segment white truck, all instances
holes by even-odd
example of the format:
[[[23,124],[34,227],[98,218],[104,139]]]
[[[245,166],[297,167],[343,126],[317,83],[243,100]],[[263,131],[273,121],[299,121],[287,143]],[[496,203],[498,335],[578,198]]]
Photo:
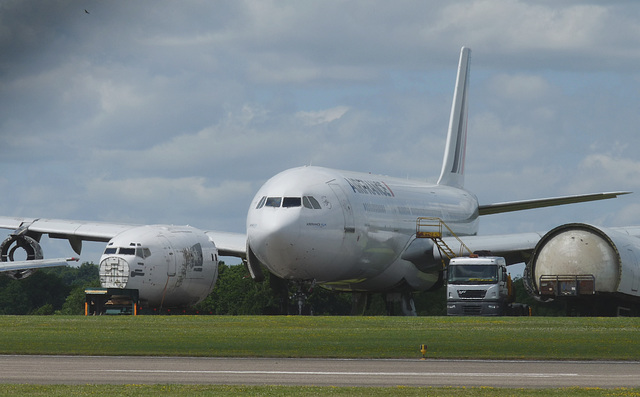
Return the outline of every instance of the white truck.
[[[514,303],[514,294],[511,279],[507,272],[505,259],[501,257],[489,256],[485,257],[473,255],[466,257],[456,257],[451,259],[447,268],[447,315],[455,315],[459,316],[470,315],[487,316],[518,315],[530,315],[528,305]]]

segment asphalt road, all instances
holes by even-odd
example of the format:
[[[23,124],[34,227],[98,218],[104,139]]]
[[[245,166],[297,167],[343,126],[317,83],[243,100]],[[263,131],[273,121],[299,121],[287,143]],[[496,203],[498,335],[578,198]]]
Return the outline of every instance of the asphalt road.
[[[640,362],[564,361],[497,361],[475,360],[373,360],[237,358],[145,357],[53,356],[0,356],[0,383],[65,384],[153,384],[161,383],[204,384],[367,386],[482,386],[519,388],[524,387],[640,387]]]

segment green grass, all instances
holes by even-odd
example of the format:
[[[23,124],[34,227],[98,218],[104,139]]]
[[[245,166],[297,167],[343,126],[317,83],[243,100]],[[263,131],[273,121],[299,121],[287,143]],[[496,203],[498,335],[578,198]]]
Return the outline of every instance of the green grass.
[[[584,318],[512,317],[492,318],[470,317],[331,317],[265,316],[112,316],[93,317],[72,316],[0,316],[0,354],[143,355],[247,357],[420,358],[419,346],[426,343],[428,358],[630,360],[640,360],[640,318]]]
[[[640,318],[532,318],[372,317],[187,316],[90,317],[73,316],[0,316],[0,354],[66,354],[117,355],[302,357],[419,358],[419,344],[428,344],[428,358],[635,360],[640,359]],[[478,387],[416,387],[369,388],[266,386],[185,385],[0,385],[0,395],[47,396],[167,396],[179,395],[200,396],[244,394],[266,396],[304,395],[309,396],[425,396],[640,396],[640,388],[601,389],[597,388],[513,389]]]

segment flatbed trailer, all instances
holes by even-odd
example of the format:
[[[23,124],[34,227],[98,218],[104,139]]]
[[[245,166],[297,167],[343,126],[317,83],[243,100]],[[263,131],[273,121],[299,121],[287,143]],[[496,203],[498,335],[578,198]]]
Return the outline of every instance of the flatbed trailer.
[[[86,288],[85,293],[86,298],[85,305],[85,315],[138,315],[139,291],[135,289],[101,288]]]

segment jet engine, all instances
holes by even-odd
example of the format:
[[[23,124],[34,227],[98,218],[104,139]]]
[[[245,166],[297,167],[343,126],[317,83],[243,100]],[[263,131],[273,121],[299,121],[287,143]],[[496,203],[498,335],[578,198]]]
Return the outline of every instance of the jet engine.
[[[35,239],[23,233],[16,232],[7,237],[0,245],[0,261],[5,262],[12,262],[16,260],[15,255],[16,251],[21,250],[26,257],[25,260],[36,260],[43,259],[43,252],[39,242]],[[32,274],[34,270],[28,269],[30,270],[19,270],[6,272],[7,275],[15,279],[20,279],[25,278]]]
[[[536,246],[531,260],[527,265],[525,272],[525,282],[534,294],[542,299],[559,298],[585,298],[590,296],[597,300],[638,302],[640,297],[638,290],[640,286],[640,268],[637,260],[640,255],[640,239],[621,230],[602,228],[580,223],[560,225],[542,237]]]

